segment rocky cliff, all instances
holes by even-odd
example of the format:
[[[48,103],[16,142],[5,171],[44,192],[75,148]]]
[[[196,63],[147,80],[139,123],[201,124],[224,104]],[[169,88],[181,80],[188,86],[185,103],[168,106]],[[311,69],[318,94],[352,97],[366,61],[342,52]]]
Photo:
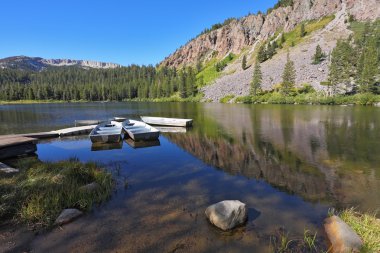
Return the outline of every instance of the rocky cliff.
[[[122,65],[111,63],[107,63],[94,61],[82,60],[60,59],[45,59],[38,57],[16,56],[15,57],[11,57],[0,59],[0,68],[6,68],[19,69],[33,71],[40,71],[50,67],[76,66],[78,67],[87,69],[88,68],[106,69],[119,67]]]
[[[162,62],[162,65],[176,67],[193,64],[199,61],[206,61],[215,55],[220,58],[231,52],[238,54],[245,48],[254,46],[258,41],[266,39],[273,35],[278,30],[290,31],[298,24],[306,20],[318,19],[327,15],[334,14],[344,9],[347,14],[352,16],[358,20],[371,20],[380,17],[380,0],[293,0],[293,6],[276,8],[267,15],[250,15],[232,22],[218,29],[199,36],[176,51]]]

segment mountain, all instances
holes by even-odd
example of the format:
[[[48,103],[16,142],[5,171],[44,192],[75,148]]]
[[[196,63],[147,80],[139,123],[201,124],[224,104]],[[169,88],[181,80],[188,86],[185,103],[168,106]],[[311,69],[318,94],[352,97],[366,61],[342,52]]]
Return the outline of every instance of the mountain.
[[[224,59],[229,55],[234,55],[235,59],[228,64],[217,78],[208,83],[202,90],[205,95],[205,99],[216,101],[227,95],[233,95],[237,96],[248,95],[256,55],[261,45],[277,43],[283,33],[289,40],[289,44],[282,49],[278,49],[276,54],[262,64],[263,78],[263,89],[270,89],[281,82],[281,76],[288,52],[295,65],[297,72],[296,85],[308,83],[318,90],[325,89],[320,83],[326,81],[328,74],[328,60],[316,65],[310,64],[317,45],[321,46],[322,50],[328,55],[336,45],[337,40],[347,38],[351,33],[349,20],[366,21],[372,21],[380,17],[379,0],[280,0],[277,5],[265,14],[249,15],[239,19],[230,19],[222,25],[218,25],[195,38],[166,58],[160,65],[180,68],[186,66],[194,66],[200,63],[206,67],[215,62]],[[302,23],[307,26],[308,31],[305,38],[293,41],[290,46],[291,38]],[[245,55],[248,60],[248,68],[243,70],[240,63]]]
[[[121,67],[121,65],[112,63],[107,63],[95,61],[82,60],[60,59],[45,59],[38,57],[16,56],[0,59],[0,68],[6,68],[23,70],[28,71],[41,71],[50,67],[55,67],[74,66],[79,67],[85,69],[91,68],[100,69],[107,69]]]

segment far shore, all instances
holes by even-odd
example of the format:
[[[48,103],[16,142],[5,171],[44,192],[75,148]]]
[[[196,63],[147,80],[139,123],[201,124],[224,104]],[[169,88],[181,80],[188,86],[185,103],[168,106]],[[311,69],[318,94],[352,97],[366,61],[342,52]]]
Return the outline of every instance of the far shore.
[[[34,104],[75,103],[97,103],[120,102],[182,102],[205,103],[213,103],[246,104],[276,104],[299,105],[329,105],[350,106],[359,105],[380,107],[380,95],[368,94],[343,95],[331,96],[319,96],[314,93],[300,94],[293,96],[287,96],[276,92],[274,93],[266,93],[262,95],[254,96],[242,96],[236,97],[233,95],[228,95],[222,98],[217,102],[205,99],[201,96],[183,98],[176,96],[157,98],[143,98],[125,99],[116,101],[110,100],[101,101],[81,100],[24,100],[0,101],[0,105]]]

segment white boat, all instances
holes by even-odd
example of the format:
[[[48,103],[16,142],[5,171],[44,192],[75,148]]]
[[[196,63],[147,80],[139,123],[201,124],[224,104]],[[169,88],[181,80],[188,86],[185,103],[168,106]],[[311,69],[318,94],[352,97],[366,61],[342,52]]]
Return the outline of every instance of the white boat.
[[[186,127],[190,127],[192,124],[193,120],[191,119],[172,118],[156,117],[145,116],[141,116],[142,121],[143,121],[146,123],[153,125],[169,126]]]
[[[116,143],[120,141],[123,137],[123,127],[122,123],[115,121],[108,121],[99,124],[92,130],[90,134],[90,138],[93,143]]]
[[[129,137],[135,141],[144,141],[155,140],[159,138],[160,131],[153,127],[143,122],[134,120],[127,120],[122,123],[123,127],[123,128],[129,136]]]

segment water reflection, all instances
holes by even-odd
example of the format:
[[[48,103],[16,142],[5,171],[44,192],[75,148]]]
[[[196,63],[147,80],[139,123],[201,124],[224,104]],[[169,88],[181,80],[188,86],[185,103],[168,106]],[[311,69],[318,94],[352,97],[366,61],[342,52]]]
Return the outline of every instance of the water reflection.
[[[204,107],[204,113],[207,117],[197,119],[197,128],[185,135],[165,134],[169,139],[205,162],[233,175],[243,175],[249,178],[262,179],[276,187],[290,193],[298,195],[309,201],[323,201],[339,207],[356,206],[362,210],[377,210],[380,206],[378,195],[380,188],[380,123],[380,110],[373,108],[312,107],[302,106],[298,107],[290,106],[237,106],[233,105],[226,107],[207,103]]]

